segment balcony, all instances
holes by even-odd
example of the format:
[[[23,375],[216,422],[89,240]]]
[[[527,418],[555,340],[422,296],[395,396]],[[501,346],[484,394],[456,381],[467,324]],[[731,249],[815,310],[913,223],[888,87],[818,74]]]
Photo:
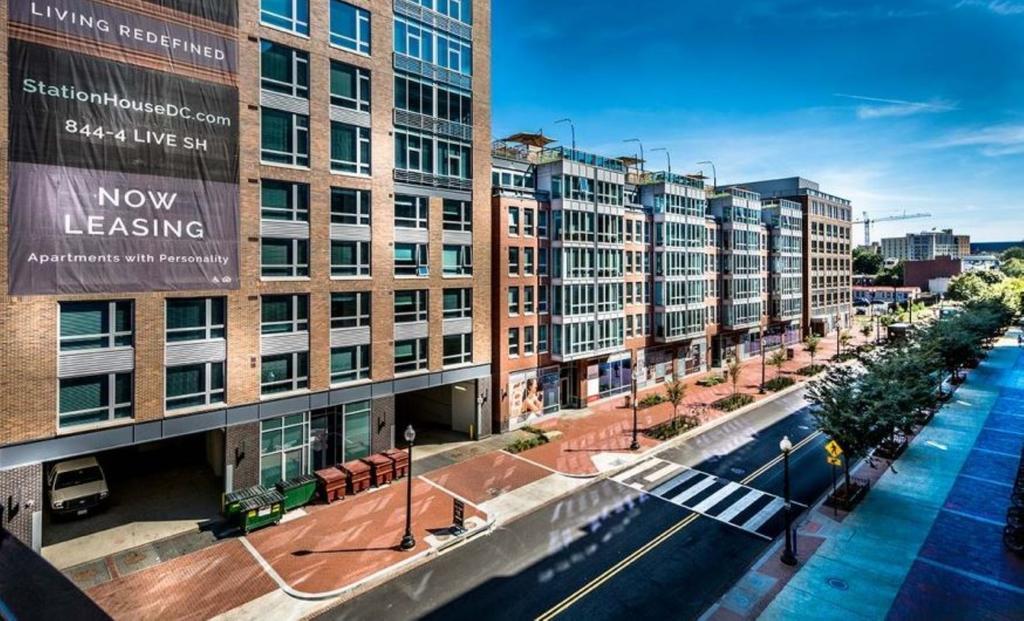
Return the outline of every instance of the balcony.
[[[457,190],[471,192],[473,189],[473,180],[454,177],[442,176],[408,170],[394,169],[394,178],[396,182],[413,184],[423,186]]]
[[[394,68],[406,72],[440,82],[466,90],[472,90],[472,77],[396,52],[393,60]]]
[[[588,153],[581,151],[563,147],[546,148],[539,153],[537,163],[542,164],[556,162],[562,160],[572,161],[617,172],[625,173],[625,166],[620,160]]]
[[[448,33],[468,40],[472,40],[472,26],[447,16],[409,0],[394,0],[394,13],[409,17]]]
[[[394,113],[394,124],[453,138],[471,142],[473,138],[473,128],[469,125],[395,108]]]

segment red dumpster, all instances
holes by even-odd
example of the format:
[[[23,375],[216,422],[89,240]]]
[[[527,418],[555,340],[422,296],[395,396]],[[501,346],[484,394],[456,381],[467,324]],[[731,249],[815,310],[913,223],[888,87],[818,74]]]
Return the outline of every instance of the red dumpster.
[[[353,460],[337,467],[346,474],[348,494],[353,495],[359,493],[368,489],[371,483],[371,466],[360,460]]]
[[[394,480],[394,465],[391,459],[382,454],[375,454],[363,459],[364,462],[371,466],[373,483],[376,486],[381,486],[389,484]]]
[[[395,448],[386,450],[382,453],[392,461],[394,469],[394,478],[401,478],[408,475],[409,469],[408,452]]]
[[[315,475],[318,481],[318,486],[320,494],[324,501],[329,504],[337,500],[343,499],[345,494],[346,480],[346,474],[337,468],[332,467],[316,471]]]

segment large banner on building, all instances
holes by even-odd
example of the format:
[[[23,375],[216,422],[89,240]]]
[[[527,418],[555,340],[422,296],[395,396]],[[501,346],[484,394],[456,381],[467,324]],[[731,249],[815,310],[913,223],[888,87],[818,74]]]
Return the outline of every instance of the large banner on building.
[[[235,2],[200,3],[190,0],[118,1],[109,3],[87,0],[11,0],[9,58],[9,293],[34,294],[236,288],[238,279],[238,106]]]

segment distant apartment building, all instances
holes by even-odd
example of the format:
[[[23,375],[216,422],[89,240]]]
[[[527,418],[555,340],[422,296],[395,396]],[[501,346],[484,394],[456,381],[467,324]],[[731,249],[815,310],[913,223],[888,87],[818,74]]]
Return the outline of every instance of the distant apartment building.
[[[903,237],[883,238],[881,242],[881,251],[884,259],[888,261],[928,261],[940,257],[961,258],[970,254],[970,237],[965,235],[955,235],[951,229],[907,234]]]
[[[57,12],[31,10],[26,0],[12,0],[2,19],[12,50],[1,62],[11,129],[0,167],[5,195],[0,220],[12,226],[3,238],[0,304],[0,491],[21,503],[21,511],[3,514],[3,527],[37,543],[46,474],[56,461],[93,454],[103,463],[133,463],[161,451],[170,467],[194,467],[204,485],[180,486],[216,505],[222,491],[260,484],[267,485],[392,447],[407,423],[416,425],[422,437],[487,435],[491,419],[490,3],[486,0],[259,0],[206,2],[122,0],[95,4],[109,28],[85,29],[58,21]],[[21,87],[31,76],[85,94],[107,90],[124,104],[96,107],[84,99],[48,97]],[[174,105],[186,115],[132,113],[151,103]],[[85,209],[88,223],[65,236],[65,217],[75,221]],[[167,48],[151,42],[167,39],[204,44]],[[131,130],[151,137],[144,145],[123,137]],[[43,267],[32,262],[29,252],[53,258]],[[127,519],[134,499],[117,497]],[[119,223],[118,209],[140,218]]]
[[[802,212],[802,265],[803,273],[802,320],[804,333],[822,335],[834,331],[837,326],[850,328],[852,319],[852,208],[849,200],[821,191],[818,183],[798,177],[749,182],[733,185],[758,193],[763,200],[783,199],[799,204]]]
[[[803,219],[800,203],[774,199],[763,206],[759,194],[736,187],[711,192],[700,177],[642,170],[636,158],[610,158],[550,145],[550,140],[539,134],[517,134],[494,144],[492,170],[494,225],[492,232],[495,276],[493,284],[494,429],[505,431],[560,410],[583,407],[596,400],[629,392],[635,374],[639,388],[704,371],[732,356],[743,358],[760,353],[762,341],[771,347],[800,341],[803,300]]]

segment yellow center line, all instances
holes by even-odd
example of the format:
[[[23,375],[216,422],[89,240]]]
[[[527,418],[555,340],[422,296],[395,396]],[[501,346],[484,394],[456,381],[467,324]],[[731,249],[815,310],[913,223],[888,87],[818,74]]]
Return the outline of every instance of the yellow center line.
[[[535,621],[548,621],[563,613],[569,608],[660,545],[698,519],[700,514],[692,513],[611,567],[589,583],[552,608],[537,617]],[[761,467],[741,482],[744,486],[783,460],[781,454]],[[812,433],[794,445],[790,452],[794,452],[805,446],[823,433],[819,430]]]

